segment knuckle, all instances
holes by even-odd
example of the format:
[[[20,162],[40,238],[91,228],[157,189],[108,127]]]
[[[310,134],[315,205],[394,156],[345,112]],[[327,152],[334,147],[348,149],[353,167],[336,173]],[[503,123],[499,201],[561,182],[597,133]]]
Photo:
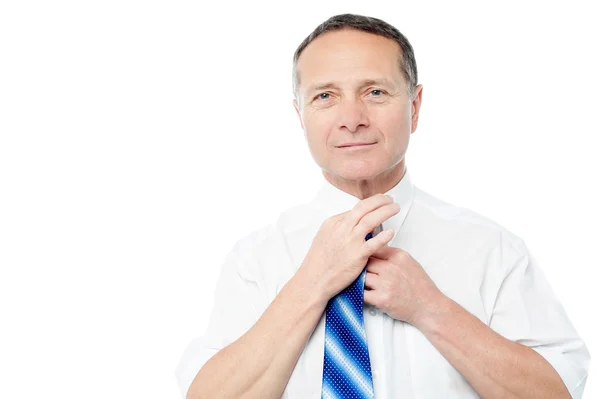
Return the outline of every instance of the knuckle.
[[[383,307],[388,307],[389,303],[390,305],[391,298],[389,292],[386,291],[380,295],[380,303],[382,306]]]
[[[395,248],[394,255],[393,255],[395,259],[400,260],[398,261],[406,260],[409,254],[404,250],[400,248]]]
[[[326,219],[324,223],[323,223],[325,227],[332,228],[335,226],[342,220],[342,216],[340,215],[335,215]]]
[[[365,205],[362,200],[353,206],[353,207],[350,211],[350,213],[352,217],[356,217],[364,213]]]
[[[365,245],[361,246],[358,249],[357,247],[358,257],[362,260],[364,259],[366,263],[366,259],[370,256],[371,250],[370,245],[373,245],[368,242],[366,242]]]
[[[364,221],[366,225],[371,226],[369,225],[373,225],[376,220],[376,215],[372,213],[369,213],[363,217],[361,221]]]
[[[359,221],[359,222],[356,226],[356,227],[358,230],[362,230],[366,229],[368,224],[368,220],[364,220],[367,218],[364,218]]]

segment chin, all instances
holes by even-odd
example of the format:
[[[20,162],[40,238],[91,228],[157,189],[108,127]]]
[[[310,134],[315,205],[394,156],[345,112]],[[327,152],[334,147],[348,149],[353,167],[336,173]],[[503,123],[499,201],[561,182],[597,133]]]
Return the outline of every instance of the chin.
[[[373,178],[380,174],[381,172],[380,168],[376,168],[371,165],[367,166],[362,166],[359,164],[357,165],[349,166],[347,165],[344,167],[336,170],[337,174],[345,179],[350,180],[368,180]]]

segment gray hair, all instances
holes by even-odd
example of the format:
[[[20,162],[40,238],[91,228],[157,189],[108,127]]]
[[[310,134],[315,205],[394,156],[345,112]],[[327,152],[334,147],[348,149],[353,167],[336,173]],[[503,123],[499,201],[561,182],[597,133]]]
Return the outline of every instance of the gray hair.
[[[295,98],[298,99],[298,88],[300,84],[300,77],[297,70],[297,61],[301,54],[308,45],[319,36],[326,32],[335,31],[346,29],[353,29],[378,35],[392,39],[399,44],[401,51],[399,57],[399,65],[406,82],[408,83],[408,94],[412,99],[418,80],[417,67],[413,49],[409,41],[398,29],[386,22],[377,18],[353,14],[340,14],[331,17],[327,20],[316,27],[314,31],[308,36],[303,41],[295,51],[293,59],[293,85],[292,89]]]

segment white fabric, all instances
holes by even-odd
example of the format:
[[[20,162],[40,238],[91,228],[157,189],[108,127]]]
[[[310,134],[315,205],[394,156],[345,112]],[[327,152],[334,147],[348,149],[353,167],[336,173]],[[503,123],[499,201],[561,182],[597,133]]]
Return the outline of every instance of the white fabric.
[[[531,347],[548,360],[561,376],[573,398],[581,398],[590,363],[590,354],[551,289],[542,270],[522,239],[493,221],[470,210],[449,204],[421,190],[412,184],[408,169],[401,181],[388,192],[401,206],[401,211],[383,223],[383,229],[393,227],[397,232],[390,245],[407,251],[420,263],[441,291],[504,337]],[[206,333],[192,340],[184,353],[175,372],[183,398],[200,367],[219,350],[237,339],[253,325],[301,264],[322,222],[328,217],[351,209],[360,200],[325,181],[313,201],[286,210],[274,223],[265,226],[240,239],[225,258],[216,288],[214,305]],[[480,398],[471,386],[418,329],[407,323],[396,320],[365,303],[364,318],[376,395],[377,399]],[[321,394],[325,317],[324,313],[298,360],[282,399],[319,399]]]

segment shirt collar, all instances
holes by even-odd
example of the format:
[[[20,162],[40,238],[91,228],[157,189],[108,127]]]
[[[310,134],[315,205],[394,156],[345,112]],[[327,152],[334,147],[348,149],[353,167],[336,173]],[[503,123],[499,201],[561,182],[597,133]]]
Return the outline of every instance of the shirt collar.
[[[322,212],[325,218],[351,210],[360,200],[354,196],[341,190],[325,180],[313,201],[318,211]],[[393,187],[383,194],[391,195],[394,201],[400,204],[400,212],[394,215],[382,223],[382,229],[393,228],[396,236],[401,227],[412,204],[414,193],[414,189],[407,166],[405,169],[405,173],[401,180]]]

